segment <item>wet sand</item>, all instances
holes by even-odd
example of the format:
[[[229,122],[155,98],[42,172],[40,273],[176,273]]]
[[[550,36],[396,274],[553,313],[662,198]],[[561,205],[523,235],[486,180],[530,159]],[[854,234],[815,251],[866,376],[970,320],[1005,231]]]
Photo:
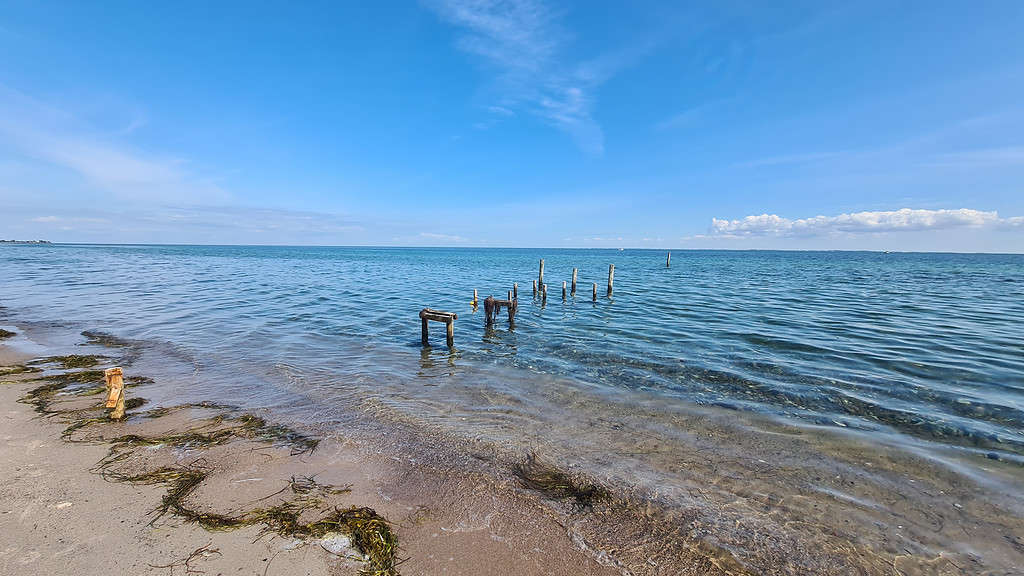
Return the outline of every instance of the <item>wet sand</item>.
[[[40,363],[40,372],[1,375],[0,482],[0,567],[4,573],[171,573],[352,574],[375,569],[356,546],[353,532],[304,529],[339,511],[368,509],[388,524],[398,543],[393,574],[1009,574],[1024,556],[1019,465],[992,461],[989,472],[1003,483],[978,494],[975,483],[947,467],[857,438],[758,423],[756,432],[741,416],[706,413],[679,414],[671,430],[644,430],[644,407],[635,407],[631,427],[638,452],[655,453],[668,438],[686,447],[657,465],[672,469],[679,481],[671,487],[648,486],[640,477],[587,478],[551,463],[502,453],[498,447],[438,436],[406,424],[380,421],[315,437],[218,406],[135,406],[124,423],[106,421],[94,391],[103,384],[87,374],[119,360],[115,349],[95,367],[70,369]],[[182,500],[168,503],[174,481],[152,483],[155,472],[202,472]],[[140,380],[129,391],[130,400],[156,393],[161,384]],[[0,342],[0,365],[21,364],[29,359]],[[296,528],[266,511],[294,511]]]

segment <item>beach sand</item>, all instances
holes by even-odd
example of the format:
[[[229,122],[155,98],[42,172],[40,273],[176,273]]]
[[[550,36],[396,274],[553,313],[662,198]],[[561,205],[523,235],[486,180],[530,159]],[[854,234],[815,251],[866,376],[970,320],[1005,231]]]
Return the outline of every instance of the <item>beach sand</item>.
[[[288,431],[265,426],[271,433],[229,438],[211,447],[180,440],[190,432],[209,433],[236,428],[239,422],[220,408],[188,407],[149,417],[136,414],[122,423],[94,421],[63,437],[69,423],[95,413],[99,396],[53,396],[42,417],[32,405],[17,401],[41,384],[34,373],[1,377],[0,462],[0,574],[183,574],[201,570],[208,574],[354,574],[374,569],[342,533],[320,537],[289,536],[260,521],[230,529],[208,529],[171,511],[163,515],[158,512],[169,485],[126,482],[123,478],[171,468],[202,470],[209,473],[186,498],[183,506],[212,516],[239,517],[256,510],[295,505],[301,522],[311,522],[337,509],[370,507],[389,522],[401,546],[394,559],[401,574],[613,574],[619,572],[602,566],[573,545],[559,521],[527,499],[503,496],[502,490],[481,483],[460,494],[438,492],[425,499],[431,488],[447,484],[427,470],[395,479],[393,471],[375,464],[353,446],[334,440],[320,442],[312,452],[298,452],[308,439],[266,439]],[[112,451],[112,440],[128,435],[180,439],[142,444]]]

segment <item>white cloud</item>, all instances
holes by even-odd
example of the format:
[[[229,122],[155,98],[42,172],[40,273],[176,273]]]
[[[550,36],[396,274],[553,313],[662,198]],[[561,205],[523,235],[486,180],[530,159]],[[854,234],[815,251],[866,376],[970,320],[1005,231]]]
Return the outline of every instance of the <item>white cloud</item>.
[[[800,236],[818,236],[843,234],[850,235],[870,233],[951,229],[956,228],[999,228],[1024,226],[1024,217],[999,218],[997,211],[982,211],[970,209],[936,210],[903,208],[895,211],[870,211],[840,214],[835,216],[818,216],[801,219],[791,219],[772,214],[751,215],[735,220],[712,218],[711,235],[719,237]]]
[[[419,235],[420,238],[432,241],[450,242],[459,243],[466,242],[467,238],[461,236],[437,233],[425,232],[421,232]]]
[[[603,132],[592,116],[594,101],[593,91],[623,65],[628,55],[613,55],[586,62],[566,63],[563,57],[568,36],[558,24],[558,14],[539,0],[438,0],[429,3],[443,19],[465,30],[458,44],[462,50],[480,57],[497,72],[500,101],[487,109],[495,116],[510,117],[519,109],[526,110],[572,136],[581,148],[592,154],[603,154]],[[480,123],[482,127],[489,127],[490,123]]]

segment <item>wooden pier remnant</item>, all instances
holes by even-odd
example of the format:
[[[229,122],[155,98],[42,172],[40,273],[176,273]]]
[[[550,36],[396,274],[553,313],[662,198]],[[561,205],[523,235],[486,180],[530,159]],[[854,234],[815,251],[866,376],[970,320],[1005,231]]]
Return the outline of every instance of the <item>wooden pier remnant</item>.
[[[596,302],[597,300],[597,286],[596,282],[594,283],[593,284],[593,302]]]
[[[609,268],[608,279],[607,292],[607,296],[611,298],[613,291],[613,285],[614,271],[615,265],[610,263]]]
[[[537,295],[537,281],[535,280],[534,279],[532,285],[533,297],[536,297]]]
[[[537,284],[539,286],[544,286],[544,261],[545,260],[541,259],[539,265],[539,272]]]
[[[125,409],[125,393],[122,368],[118,367],[105,369],[104,374],[106,393],[106,402],[105,407],[113,409],[108,416],[112,419],[119,420],[124,417]]]
[[[546,303],[548,290],[547,289],[547,284],[543,284],[542,287],[542,301]]]
[[[563,280],[562,287],[562,300],[565,301],[567,300],[567,282]]]
[[[512,296],[513,297],[509,299],[513,299],[517,300],[518,298],[518,285],[519,284],[515,283],[513,285]]]
[[[575,297],[577,289],[577,282],[578,268],[573,268],[572,272],[571,289],[571,296]]]
[[[671,254],[670,250],[667,254],[666,264],[666,268],[670,268]]]
[[[478,293],[477,289],[473,289],[473,299],[471,303],[474,309],[478,306]]]
[[[488,296],[484,301],[486,320],[486,325],[492,325],[498,316],[502,307],[506,308],[508,315],[508,320],[510,324],[514,322],[514,318],[518,308],[518,303],[516,299],[500,300],[493,298],[493,296]],[[508,295],[511,296],[511,291]]]
[[[454,322],[457,318],[457,314],[453,312],[447,312],[425,308],[420,311],[419,316],[421,320],[421,337],[422,345],[428,346],[428,321],[434,321],[446,323],[446,342],[448,347],[453,347],[454,343]]]

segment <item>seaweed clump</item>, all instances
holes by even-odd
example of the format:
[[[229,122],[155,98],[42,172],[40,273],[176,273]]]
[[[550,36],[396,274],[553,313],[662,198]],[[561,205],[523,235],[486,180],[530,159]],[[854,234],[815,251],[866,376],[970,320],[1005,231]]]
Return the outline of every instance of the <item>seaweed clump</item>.
[[[598,501],[605,500],[609,497],[609,492],[601,486],[587,480],[575,477],[556,467],[540,460],[535,453],[530,452],[524,461],[514,466],[513,471],[525,487],[541,493],[550,498],[558,500],[572,499],[577,509],[589,509]]]
[[[104,358],[100,356],[92,355],[66,355],[64,356],[56,356],[44,358],[33,362],[33,364],[49,364],[53,363],[58,364],[65,370],[72,369],[92,368],[100,363]]]
[[[6,339],[12,337],[16,335],[16,333],[4,329],[0,329],[0,340]]]

